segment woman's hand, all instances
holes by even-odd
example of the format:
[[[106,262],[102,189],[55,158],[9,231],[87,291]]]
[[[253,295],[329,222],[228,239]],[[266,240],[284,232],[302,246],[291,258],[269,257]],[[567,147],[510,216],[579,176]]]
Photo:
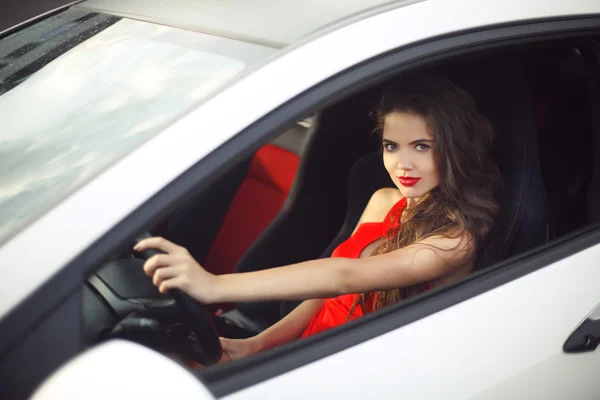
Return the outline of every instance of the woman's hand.
[[[255,336],[247,339],[230,339],[221,337],[219,339],[224,352],[221,359],[217,364],[223,364],[246,357],[261,351],[259,343]],[[178,354],[166,354],[171,358],[176,361],[189,368],[198,369],[206,368],[202,365],[193,360],[187,359]]]
[[[240,359],[252,355],[262,350],[256,337],[245,339],[231,339],[219,337],[223,351],[223,356],[220,362],[221,363],[227,362]]]
[[[151,248],[159,250],[165,253],[153,256],[144,263],[144,270],[147,275],[151,277],[154,285],[157,286],[161,293],[166,293],[172,289],[179,289],[186,293],[199,302],[205,304],[209,304],[212,302],[214,287],[214,283],[216,276],[204,270],[197,261],[193,259],[188,250],[169,241],[160,237],[153,237],[140,241],[133,249],[137,251],[143,251]]]

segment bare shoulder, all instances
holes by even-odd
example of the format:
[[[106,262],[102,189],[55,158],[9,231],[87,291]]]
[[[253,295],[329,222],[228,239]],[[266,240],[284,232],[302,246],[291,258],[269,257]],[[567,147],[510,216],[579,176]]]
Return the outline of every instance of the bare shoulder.
[[[402,196],[399,190],[395,188],[382,188],[373,193],[364,211],[373,211],[378,210],[383,211],[383,218],[387,213],[402,197]]]
[[[357,226],[366,222],[382,222],[389,211],[402,197],[399,190],[394,188],[382,188],[373,193],[362,214]]]

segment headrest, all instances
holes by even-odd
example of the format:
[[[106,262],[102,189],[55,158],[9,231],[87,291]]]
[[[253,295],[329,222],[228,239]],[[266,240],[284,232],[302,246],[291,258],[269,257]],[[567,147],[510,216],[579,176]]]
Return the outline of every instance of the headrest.
[[[271,144],[267,144],[260,148],[255,154],[252,160],[250,168],[248,172],[249,177],[256,179],[273,188],[283,193],[289,193],[293,183],[300,160],[299,155]]]
[[[335,248],[349,237],[359,220],[365,208],[373,193],[382,188],[389,187],[395,187],[383,165],[382,156],[381,152],[377,151],[363,156],[356,161],[350,171],[348,181],[348,195],[347,212],[342,226],[337,236],[323,254],[323,257],[329,257]]]

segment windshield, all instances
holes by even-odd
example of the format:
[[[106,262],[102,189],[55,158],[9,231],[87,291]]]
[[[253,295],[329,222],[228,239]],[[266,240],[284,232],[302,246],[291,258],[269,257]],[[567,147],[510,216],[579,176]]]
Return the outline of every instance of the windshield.
[[[204,34],[105,15],[68,11],[0,40],[0,244],[95,175],[159,131],[167,123],[197,104],[250,65],[271,55],[273,50],[265,47]]]

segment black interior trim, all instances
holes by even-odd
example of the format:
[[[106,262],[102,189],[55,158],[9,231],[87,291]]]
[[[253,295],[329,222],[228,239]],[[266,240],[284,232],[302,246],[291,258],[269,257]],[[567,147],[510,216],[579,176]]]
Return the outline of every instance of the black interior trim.
[[[83,348],[82,342],[83,334],[80,316],[82,312],[82,290],[71,294],[58,304],[57,303],[41,322],[36,324],[21,341],[20,346],[3,358],[0,364],[0,398],[14,400],[27,399],[41,382],[60,365],[78,354]]]
[[[106,260],[139,232],[151,228],[150,224],[165,216],[183,202],[185,197],[208,186],[224,172],[231,157],[249,156],[262,144],[274,138],[284,128],[291,125],[300,116],[309,115],[348,96],[388,79],[392,76],[421,64],[477,51],[496,49],[503,46],[582,36],[600,31],[600,18],[593,17],[551,22],[539,22],[484,30],[434,39],[391,52],[345,71],[319,84],[262,118],[199,162],[149,200],[72,261],[1,320],[0,361],[37,325],[47,319],[59,302],[80,289],[86,275]],[[202,381],[211,383],[210,390],[218,397],[238,390],[321,358],[445,308],[534,271],[553,261],[567,256],[598,242],[600,231],[596,228],[582,231],[557,245],[553,244],[546,254],[536,254],[536,258],[527,258],[520,262],[509,260],[495,268],[474,275],[458,287],[449,287],[390,310],[390,315],[382,313],[331,332],[254,357],[197,374]]]

